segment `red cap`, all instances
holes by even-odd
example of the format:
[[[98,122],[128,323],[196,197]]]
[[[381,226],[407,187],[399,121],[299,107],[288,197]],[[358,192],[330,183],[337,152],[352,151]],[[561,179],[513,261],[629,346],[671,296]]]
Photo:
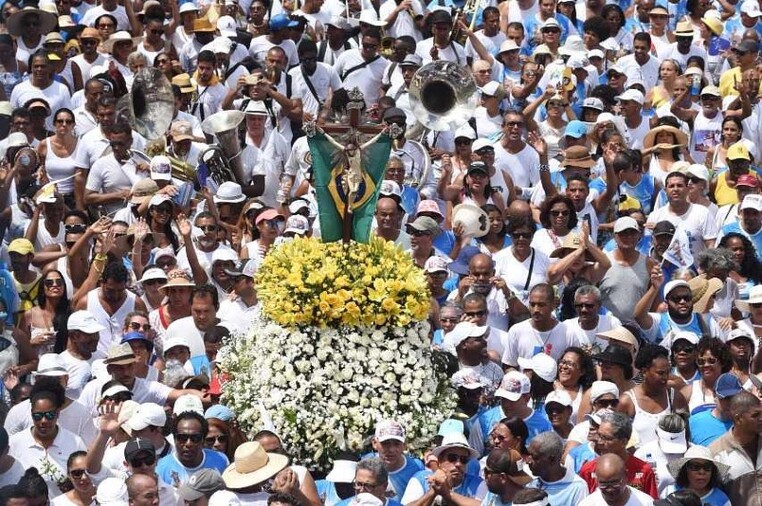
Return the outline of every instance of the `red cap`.
[[[759,187],[759,182],[756,176],[749,174],[745,174],[738,177],[736,184],[736,186],[746,186],[755,188]]]

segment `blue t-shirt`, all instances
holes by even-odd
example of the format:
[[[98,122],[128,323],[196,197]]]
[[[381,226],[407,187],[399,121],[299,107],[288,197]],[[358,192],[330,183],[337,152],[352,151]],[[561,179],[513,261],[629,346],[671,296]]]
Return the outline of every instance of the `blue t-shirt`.
[[[690,416],[689,421],[689,425],[691,437],[691,443],[707,447],[717,439],[729,431],[733,425],[733,420],[722,420],[718,419],[713,415],[711,410],[707,410]]]
[[[190,358],[191,365],[193,366],[194,374],[198,375],[205,374],[211,378],[211,364],[206,354],[200,355],[194,356]]]
[[[442,230],[438,235],[434,237],[433,242],[433,247],[448,255],[450,254],[455,244],[456,240],[454,234],[451,230]]]
[[[394,498],[396,502],[400,502],[404,493],[408,483],[413,476],[420,471],[425,469],[423,462],[419,459],[412,457],[408,455],[404,455],[405,463],[399,470],[388,473],[389,489],[395,493]],[[370,452],[362,456],[362,458],[374,457],[378,457],[378,452]]]
[[[195,468],[188,468],[180,463],[173,452],[160,459],[156,467],[156,474],[161,477],[164,482],[176,487],[187,482],[191,476],[201,469],[214,469],[222,474],[229,464],[227,457],[223,454],[217,451],[204,448],[203,450],[204,456],[200,465]]]
[[[316,480],[315,483],[319,498],[324,506],[333,506],[342,501],[336,490],[334,482],[323,479],[321,480]]]
[[[532,439],[539,433],[554,430],[544,410],[533,410],[531,415],[524,421],[528,429],[528,437],[525,443],[528,446]],[[484,441],[490,435],[493,429],[505,416],[501,406],[498,405],[490,409],[480,416],[477,421],[481,431],[481,435]]]
[[[485,496],[480,505],[481,506],[511,506],[513,501],[503,502],[499,496],[489,491]]]
[[[402,506],[400,502],[399,501],[394,499],[388,498],[385,502],[385,506]],[[349,506],[351,503],[355,498],[355,496],[346,499],[336,504],[336,506]]]
[[[586,444],[579,445],[569,450],[568,457],[573,461],[574,471],[575,473],[579,473],[580,469],[584,464],[597,458],[598,456],[592,449],[588,443]]]
[[[459,486],[452,489],[453,492],[470,498],[474,498],[483,480],[478,476],[467,474],[465,474],[463,480]],[[425,494],[430,488],[427,478],[433,474],[432,470],[425,469],[415,474],[411,479],[418,480]]]

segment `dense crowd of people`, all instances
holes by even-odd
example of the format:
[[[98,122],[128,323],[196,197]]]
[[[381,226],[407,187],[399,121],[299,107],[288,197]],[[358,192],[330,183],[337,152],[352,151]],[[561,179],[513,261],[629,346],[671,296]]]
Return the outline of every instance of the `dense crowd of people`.
[[[762,135],[760,42],[762,9],[758,0],[618,0],[515,0],[472,2],[401,0],[100,0],[7,0],[0,2],[0,394],[0,506],[81,505],[432,506],[762,505],[762,192],[758,164]],[[271,249],[296,237],[322,237],[311,154],[306,134],[314,122],[342,142],[340,127],[352,123],[359,102],[362,123],[394,136],[375,210],[372,236],[397,244],[425,274],[431,291],[432,352],[441,355],[459,402],[424,453],[408,452],[408,429],[395,420],[377,420],[364,448],[335,455],[327,475],[293,460],[274,426],[247,435],[221,400],[226,379],[216,360],[227,338],[246,332],[261,313],[254,276]],[[235,154],[208,125],[231,111],[240,111],[232,129]],[[172,95],[142,104],[163,82]],[[433,130],[431,117],[448,118],[449,128]]]

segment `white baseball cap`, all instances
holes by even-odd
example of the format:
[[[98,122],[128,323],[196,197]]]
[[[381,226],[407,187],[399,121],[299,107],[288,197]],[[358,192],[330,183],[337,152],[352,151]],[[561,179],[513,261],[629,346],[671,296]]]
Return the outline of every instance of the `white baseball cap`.
[[[614,226],[614,233],[620,233],[626,230],[631,229],[635,230],[640,231],[640,227],[635,219],[629,216],[625,216],[617,219]]]
[[[79,310],[70,315],[67,321],[67,328],[70,330],[78,330],[82,332],[90,334],[103,331],[106,327],[101,324],[95,317],[93,314],[86,310]]]
[[[566,407],[572,406],[573,402],[571,398],[568,393],[564,390],[554,390],[546,396],[545,401],[545,407],[552,403],[556,403]]]
[[[203,418],[204,414],[204,409],[201,401],[197,396],[190,394],[186,394],[179,397],[175,402],[173,410],[173,414],[176,416],[186,412],[194,412],[200,414]]]
[[[380,442],[394,440],[405,443],[406,433],[405,429],[399,422],[392,420],[385,420],[378,423],[375,430],[375,438]]]
[[[645,99],[643,93],[636,89],[631,88],[626,90],[620,95],[615,98],[619,101],[634,101],[641,105],[644,103]]]
[[[541,378],[546,381],[551,382],[556,379],[557,371],[557,363],[551,356],[544,353],[539,353],[528,359],[521,357],[518,358],[518,364],[522,371],[531,370]]]
[[[514,402],[519,400],[521,396],[529,393],[531,389],[531,384],[529,378],[523,373],[516,371],[510,371],[504,375],[500,386],[493,395],[496,397],[501,397]]]
[[[748,209],[752,209],[758,211],[762,211],[762,195],[756,194],[747,194],[744,198],[740,206],[740,210]]]
[[[591,386],[590,391],[590,396],[591,402],[594,402],[602,396],[608,394],[612,395],[618,400],[620,395],[617,385],[612,382],[606,381],[594,381]]]
[[[166,414],[162,406],[154,403],[141,403],[126,423],[131,431],[139,431],[151,426],[156,427],[164,427],[167,420]]]

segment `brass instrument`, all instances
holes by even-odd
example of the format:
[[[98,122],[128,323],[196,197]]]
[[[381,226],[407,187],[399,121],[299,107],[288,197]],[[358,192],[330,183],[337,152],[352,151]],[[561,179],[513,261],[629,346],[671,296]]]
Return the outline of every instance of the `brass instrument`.
[[[202,122],[201,127],[205,134],[216,136],[216,143],[200,154],[200,161],[207,165],[211,177],[219,184],[225,181],[234,181],[243,186],[249,183],[244,179],[244,171],[238,132],[238,127],[245,117],[243,112],[235,110],[216,112]]]
[[[165,135],[171,123],[174,113],[174,98],[169,80],[158,68],[147,67],[135,73],[131,92],[120,99],[117,104],[117,118],[124,120],[136,131],[148,140],[144,155],[150,164],[150,157],[164,152],[166,145]]]
[[[387,59],[391,59],[393,52],[393,48],[395,37],[385,36],[380,40],[379,54],[383,57]]]
[[[410,105],[413,113],[421,124],[430,130],[441,131],[453,131],[468,121],[472,116],[477,104],[477,86],[471,74],[466,67],[460,66],[453,62],[438,60],[427,64],[417,70],[412,79],[409,88]]]

